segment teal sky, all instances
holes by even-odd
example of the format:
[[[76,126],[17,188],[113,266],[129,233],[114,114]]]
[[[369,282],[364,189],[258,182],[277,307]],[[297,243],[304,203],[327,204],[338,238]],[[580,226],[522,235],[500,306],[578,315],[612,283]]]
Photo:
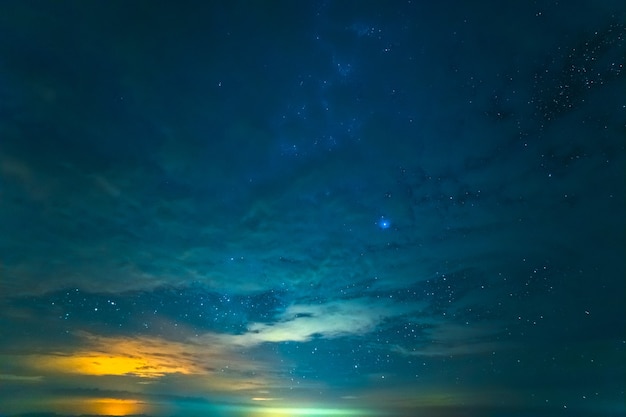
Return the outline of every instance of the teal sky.
[[[0,417],[36,412],[65,414],[256,417],[295,416],[625,416],[626,335],[625,286],[626,98],[624,68],[626,6],[620,1],[512,2],[337,1],[7,1],[0,3]]]

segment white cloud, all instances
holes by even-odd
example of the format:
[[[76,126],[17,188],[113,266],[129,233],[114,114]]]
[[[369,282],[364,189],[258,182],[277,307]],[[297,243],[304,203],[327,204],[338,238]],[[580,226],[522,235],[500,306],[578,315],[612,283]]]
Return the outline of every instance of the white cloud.
[[[334,338],[351,335],[362,335],[370,332],[385,319],[406,312],[406,308],[388,302],[367,298],[342,301],[335,301],[324,304],[295,304],[287,308],[277,322],[269,324],[265,323],[253,323],[248,326],[248,330],[245,334],[230,336],[222,336],[229,339],[223,342],[244,346],[251,346],[266,342],[282,342],[289,341],[306,342],[315,337]]]

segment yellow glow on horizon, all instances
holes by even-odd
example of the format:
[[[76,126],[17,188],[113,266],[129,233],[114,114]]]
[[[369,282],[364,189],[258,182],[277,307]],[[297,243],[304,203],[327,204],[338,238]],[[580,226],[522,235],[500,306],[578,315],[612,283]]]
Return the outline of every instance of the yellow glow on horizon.
[[[122,416],[133,414],[140,414],[145,412],[145,404],[136,400],[107,398],[88,400],[87,406],[93,413],[101,415]]]
[[[150,414],[155,408],[140,400],[134,399],[127,399],[104,397],[83,397],[67,396],[69,397],[47,398],[40,398],[40,406],[45,405],[45,409],[56,413],[76,415],[99,415],[122,416],[144,414]]]

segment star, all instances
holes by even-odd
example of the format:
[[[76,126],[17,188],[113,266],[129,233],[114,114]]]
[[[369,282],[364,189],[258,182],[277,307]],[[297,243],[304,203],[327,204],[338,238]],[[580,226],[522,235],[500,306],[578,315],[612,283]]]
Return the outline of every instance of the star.
[[[384,230],[389,229],[391,225],[391,221],[385,217],[383,216],[381,216],[377,223],[377,224],[379,228]]]

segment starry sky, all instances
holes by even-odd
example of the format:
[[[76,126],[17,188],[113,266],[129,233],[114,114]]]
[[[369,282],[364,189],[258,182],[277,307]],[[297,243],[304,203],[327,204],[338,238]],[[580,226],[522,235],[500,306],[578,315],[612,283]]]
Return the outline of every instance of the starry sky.
[[[253,417],[300,416],[478,417],[483,416],[626,416],[625,205],[626,177],[625,4],[621,1],[338,1],[8,1],[0,2],[0,416],[47,411],[62,414]]]

